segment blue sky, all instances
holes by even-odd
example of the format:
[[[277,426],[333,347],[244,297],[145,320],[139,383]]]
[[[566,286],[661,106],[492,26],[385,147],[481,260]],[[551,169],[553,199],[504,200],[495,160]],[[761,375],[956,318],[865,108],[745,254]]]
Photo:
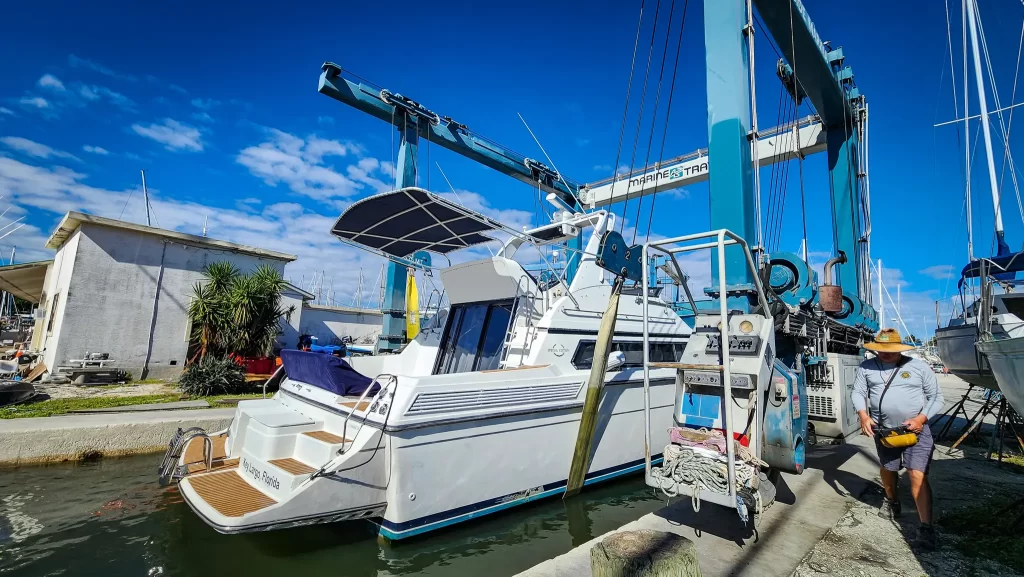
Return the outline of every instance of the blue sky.
[[[343,247],[327,233],[337,213],[354,200],[390,187],[393,129],[316,92],[320,63],[330,59],[382,86],[411,97],[530,157],[543,158],[516,114],[521,112],[563,173],[583,182],[610,176],[614,161],[639,2],[592,2],[585,11],[573,3],[527,1],[514,5],[466,2],[402,3],[335,3],[288,5],[261,2],[95,3],[21,3],[8,6],[0,30],[0,51],[11,56],[0,63],[0,192],[28,225],[0,242],[0,251],[16,243],[21,260],[47,257],[41,245],[66,210],[78,210],[139,221],[144,220],[138,170],[146,169],[157,225],[197,234],[208,219],[210,236],[286,251],[301,257],[286,273],[297,281],[323,269],[340,293],[352,292],[360,265],[375,277],[379,261]],[[805,1],[821,37],[843,47],[871,109],[871,177],[874,223],[873,252],[885,261],[888,285],[902,284],[907,320],[915,332],[933,312],[932,301],[954,291],[948,272],[966,262],[961,160],[956,128],[932,125],[954,117],[943,2],[861,2],[855,12],[834,1]],[[447,189],[433,163],[439,163],[467,203],[518,225],[537,218],[533,189],[436,147],[420,183],[440,192]],[[665,156],[675,156],[707,145],[702,1],[692,0],[689,7]],[[978,0],[1003,104],[1010,104],[1024,5],[1009,0]],[[707,185],[697,185],[677,194],[659,196],[652,227],[655,234],[681,234],[708,229]],[[804,163],[810,246],[818,263],[832,252],[825,159],[821,154]],[[779,93],[773,48],[759,31],[756,67],[761,127],[776,123]],[[985,253],[990,245],[992,213],[984,170],[974,172],[977,253]],[[799,188],[795,163],[790,168],[782,250],[799,248]],[[1022,247],[1024,227],[1007,177],[1004,216],[1010,247]],[[960,91],[959,2],[953,1],[953,47]],[[642,157],[650,127],[650,99],[640,134]],[[626,131],[628,152],[635,137],[635,107]],[[653,3],[649,2],[642,43],[648,39]],[[676,0],[676,29],[684,0]],[[656,143],[666,123],[657,121]],[[671,0],[663,0],[662,24]],[[646,231],[646,207],[639,230]]]

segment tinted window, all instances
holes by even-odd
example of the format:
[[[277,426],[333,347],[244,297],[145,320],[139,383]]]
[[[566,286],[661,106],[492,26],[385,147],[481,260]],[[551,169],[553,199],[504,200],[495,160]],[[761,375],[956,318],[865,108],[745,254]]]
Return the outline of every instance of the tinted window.
[[[513,307],[512,301],[494,303],[482,303],[462,305],[453,305],[449,315],[450,319],[444,338],[435,374],[445,374],[498,369]]]
[[[678,362],[682,355],[686,344],[682,342],[661,343],[650,343],[650,361],[655,362]],[[611,351],[622,351],[625,356],[624,368],[643,367],[643,341],[614,341],[612,345]],[[572,360],[573,366],[578,369],[588,369],[592,366],[594,350],[596,345],[595,341],[580,341]]]

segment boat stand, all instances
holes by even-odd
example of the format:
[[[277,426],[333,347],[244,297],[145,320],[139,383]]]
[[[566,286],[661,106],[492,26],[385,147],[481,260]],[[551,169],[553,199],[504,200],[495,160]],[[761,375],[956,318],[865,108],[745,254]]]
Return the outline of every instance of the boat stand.
[[[957,405],[961,405],[966,401],[981,403],[981,407],[969,421],[962,434],[952,446],[947,450],[947,454],[951,454],[955,450],[973,433],[979,433],[985,418],[990,415],[996,419],[992,435],[989,440],[986,459],[990,459],[992,454],[996,452],[998,463],[1002,462],[1004,442],[1007,427],[1024,453],[1024,440],[1019,433],[1014,423],[1023,424],[1020,417],[1007,402],[1003,395],[994,391],[990,394],[986,394],[986,400],[967,399],[971,389]],[[955,411],[935,440],[941,440],[947,432],[957,413]],[[962,407],[958,410],[963,410],[966,417],[966,411]]]
[[[962,414],[967,423],[961,433],[969,429],[981,412],[988,401],[987,399],[983,401],[970,397],[976,386],[972,384],[957,403],[952,406],[944,413],[934,418],[929,424],[931,428],[936,429],[943,419],[947,419],[941,430],[935,436],[936,441],[944,440],[949,433],[956,418]],[[982,405],[973,418],[969,416],[966,407],[967,404],[978,404]]]

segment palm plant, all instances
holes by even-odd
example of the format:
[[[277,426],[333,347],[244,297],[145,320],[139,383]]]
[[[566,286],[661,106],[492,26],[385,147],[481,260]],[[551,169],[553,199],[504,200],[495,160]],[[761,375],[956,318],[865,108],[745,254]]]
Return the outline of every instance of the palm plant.
[[[267,265],[261,265],[251,274],[243,274],[230,263],[220,262],[208,265],[204,270],[205,281],[196,283],[192,302],[189,308],[189,316],[192,322],[191,343],[195,351],[190,360],[201,361],[209,355],[219,358],[232,354],[243,356],[261,356],[269,353],[280,330],[280,318],[289,312],[281,308],[281,294],[286,284],[278,271]]]

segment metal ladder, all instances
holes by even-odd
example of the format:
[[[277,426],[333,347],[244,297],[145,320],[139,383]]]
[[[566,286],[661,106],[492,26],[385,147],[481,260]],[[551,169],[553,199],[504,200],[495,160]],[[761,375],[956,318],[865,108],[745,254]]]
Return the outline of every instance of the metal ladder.
[[[178,468],[177,463],[183,451],[190,441],[197,437],[203,437],[204,441],[203,458],[207,471],[212,470],[213,450],[213,441],[203,428],[194,427],[184,430],[179,427],[169,442],[167,450],[158,468],[158,480],[160,485],[164,486],[183,477],[186,471],[186,467]]]
[[[526,348],[530,342],[531,334],[534,330],[533,318],[537,295],[529,290],[530,277],[524,274],[518,279],[513,304],[503,344],[503,348],[499,364],[500,368],[508,368],[508,358],[514,338],[514,330],[518,319],[524,308],[527,310],[523,351],[520,355],[520,360],[517,366],[521,366],[526,354]],[[521,297],[526,297],[526,306],[519,306]],[[526,280],[526,288],[522,287],[524,279]]]

